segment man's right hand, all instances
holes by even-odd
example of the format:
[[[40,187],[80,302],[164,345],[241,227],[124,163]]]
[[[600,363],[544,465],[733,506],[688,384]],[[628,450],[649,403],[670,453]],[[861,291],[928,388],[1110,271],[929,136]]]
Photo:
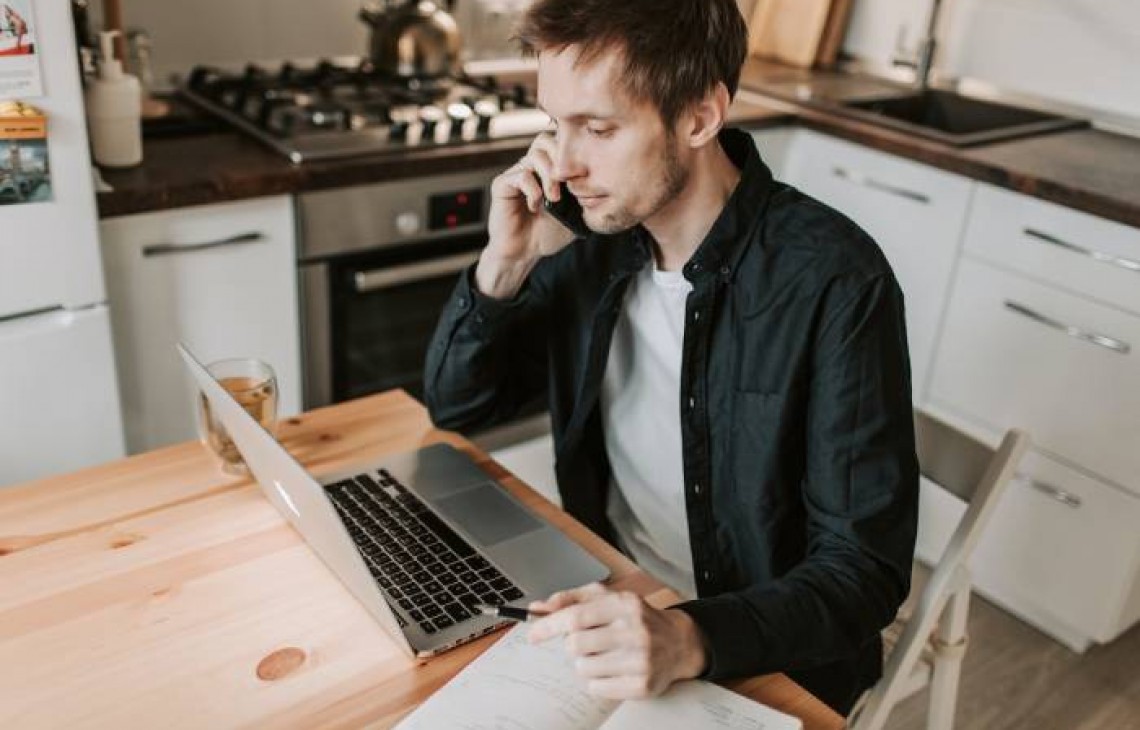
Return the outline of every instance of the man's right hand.
[[[476,285],[483,294],[498,299],[509,299],[514,297],[535,265],[541,258],[554,254],[574,240],[574,235],[543,210],[543,201],[548,198],[556,202],[560,194],[559,183],[554,177],[552,155],[555,142],[551,133],[541,133],[532,143],[526,155],[513,166],[495,178],[491,186],[491,201],[488,225],[489,241],[480,258],[475,274]]]

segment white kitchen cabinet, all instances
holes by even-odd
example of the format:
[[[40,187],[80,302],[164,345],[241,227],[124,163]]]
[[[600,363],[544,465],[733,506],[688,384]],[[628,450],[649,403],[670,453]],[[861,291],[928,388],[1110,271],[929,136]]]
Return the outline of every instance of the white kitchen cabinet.
[[[931,388],[931,400],[952,407],[996,428],[1018,426],[1030,432],[1037,447],[1081,466],[1140,494],[1140,376],[1140,318],[967,257],[960,262]]]
[[[1092,642],[1108,642],[1140,619],[1140,428],[1140,298],[1137,286],[1140,276],[1131,263],[1140,259],[1140,231],[986,185],[978,185],[935,359],[928,406],[979,436],[995,442],[1001,430],[1015,426],[1028,430],[1035,444],[999,506],[973,561],[978,590],[1080,652]],[[918,556],[930,561],[937,557],[962,507],[951,496],[930,485],[923,485]]]
[[[965,251],[980,260],[1013,270],[1067,292],[1140,315],[1140,230],[1047,202],[979,183],[965,240]]]
[[[974,184],[968,179],[914,162],[805,130],[797,130],[783,154],[782,179],[846,215],[872,236],[884,252],[904,293],[915,403],[922,403],[925,397],[928,374]]]
[[[101,236],[128,450],[133,453],[195,437],[194,389],[174,348],[175,342],[184,341],[204,362],[233,357],[255,357],[272,365],[278,375],[281,416],[298,413],[301,403],[300,353],[293,201],[288,195],[118,217],[101,222]]]
[[[770,169],[777,180],[783,180],[789,151],[795,138],[801,132],[791,127],[782,126],[773,128],[753,131],[751,134],[763,161]]]

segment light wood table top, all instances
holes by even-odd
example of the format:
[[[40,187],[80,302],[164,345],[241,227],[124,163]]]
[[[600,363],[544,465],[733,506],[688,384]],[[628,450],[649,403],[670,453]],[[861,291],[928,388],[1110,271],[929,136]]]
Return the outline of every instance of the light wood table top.
[[[390,727],[501,636],[502,631],[427,661],[408,658],[334,577],[248,479],[225,475],[201,445],[188,442],[50,479],[0,490],[0,728]],[[660,584],[458,435],[433,429],[424,407],[402,392],[391,392],[314,411],[282,422],[277,437],[316,476],[443,440],[466,451],[528,506],[548,517],[613,569],[613,586],[660,597]],[[770,675],[728,685],[771,706],[802,718],[810,730],[843,727],[842,719],[784,675]]]

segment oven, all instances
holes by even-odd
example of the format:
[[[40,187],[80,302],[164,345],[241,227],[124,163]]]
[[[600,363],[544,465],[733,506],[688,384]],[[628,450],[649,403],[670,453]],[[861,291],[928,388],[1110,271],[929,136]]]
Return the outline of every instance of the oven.
[[[306,193],[298,197],[299,255],[302,315],[302,348],[305,376],[304,400],[307,409],[400,387],[421,399],[424,357],[440,313],[454,287],[459,273],[475,262],[486,241],[486,218],[491,180],[502,170],[495,168]],[[548,427],[538,404],[509,427],[480,435],[479,442],[486,448],[496,448],[544,433]]]

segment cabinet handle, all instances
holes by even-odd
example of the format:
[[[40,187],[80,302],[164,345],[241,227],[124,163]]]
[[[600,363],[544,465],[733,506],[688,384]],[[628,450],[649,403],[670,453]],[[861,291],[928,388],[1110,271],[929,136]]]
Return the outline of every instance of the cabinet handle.
[[[355,288],[358,293],[363,293],[421,281],[428,279],[456,274],[479,260],[480,251],[457,254],[425,262],[393,267],[380,268],[362,272],[356,272],[354,278]]]
[[[1008,309],[1039,323],[1062,332],[1072,337],[1110,350],[1119,354],[1126,355],[1130,352],[1131,348],[1130,344],[1124,341],[1092,332],[1064,323],[1010,300],[1004,300],[1004,306]]]
[[[1099,251],[1068,242],[1046,233],[1041,232],[1031,228],[1024,228],[1023,233],[1027,236],[1043,242],[1051,244],[1070,251],[1091,257],[1095,260],[1113,265],[1135,273],[1140,273],[1140,261],[1130,259]]]
[[[147,245],[143,249],[143,257],[149,257],[174,254],[191,253],[231,245],[263,241],[269,238],[262,232],[246,232],[222,239],[197,243],[183,244],[164,243]]]
[[[1023,474],[1017,474],[1018,480],[1062,504],[1073,509],[1079,509],[1082,505],[1082,499],[1078,496],[1069,492]]]
[[[851,171],[842,167],[835,166],[832,173],[837,177],[871,189],[901,197],[924,204],[930,204],[930,198],[925,194],[876,180],[861,173]]]

